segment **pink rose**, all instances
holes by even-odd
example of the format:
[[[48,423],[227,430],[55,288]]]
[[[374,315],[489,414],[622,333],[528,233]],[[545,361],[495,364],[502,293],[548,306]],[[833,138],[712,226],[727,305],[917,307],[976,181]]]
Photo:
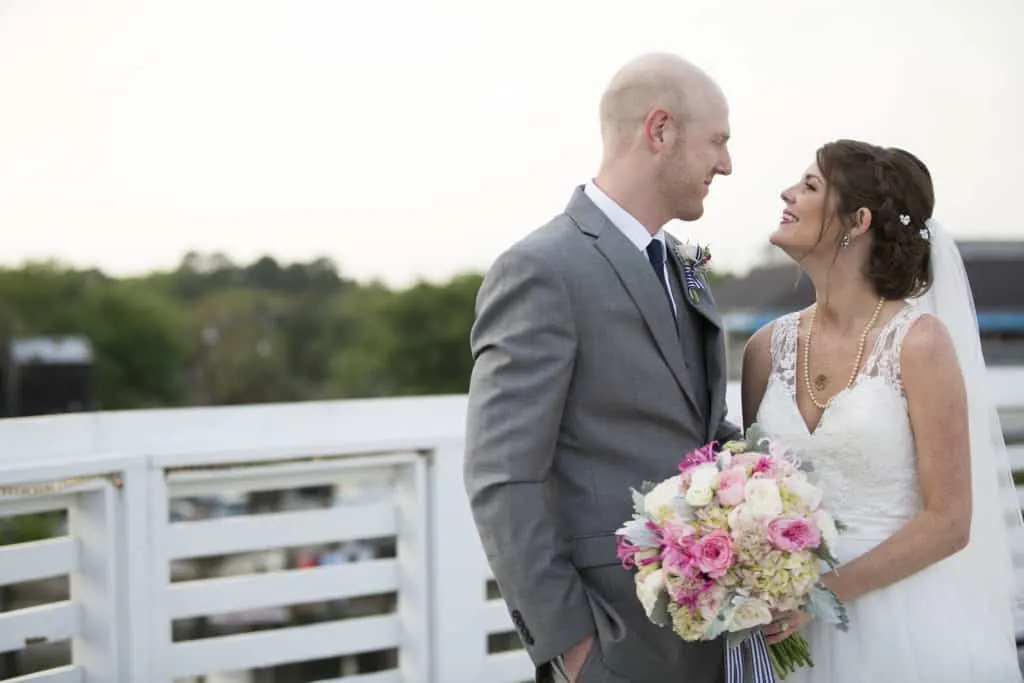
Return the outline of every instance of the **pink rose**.
[[[738,505],[744,501],[744,489],[747,479],[746,473],[744,469],[740,467],[733,467],[721,473],[719,479],[719,487],[717,493],[717,500],[722,506],[731,507]]]
[[[716,529],[696,542],[691,549],[696,564],[700,570],[709,576],[716,579],[724,575],[732,565],[733,558],[732,541],[729,535],[724,530]]]
[[[778,549],[787,552],[816,548],[820,544],[821,535],[817,526],[812,520],[802,517],[778,517],[767,524],[767,532],[770,542]]]

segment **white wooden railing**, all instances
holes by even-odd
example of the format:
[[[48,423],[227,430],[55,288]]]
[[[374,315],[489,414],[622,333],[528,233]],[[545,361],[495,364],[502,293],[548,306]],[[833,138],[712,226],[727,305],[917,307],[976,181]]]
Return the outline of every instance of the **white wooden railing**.
[[[18,586],[55,577],[68,577],[67,595],[49,603],[0,611],[0,653],[70,640],[70,663],[13,680],[25,683],[186,683],[250,680],[246,671],[294,662],[340,658],[338,669],[320,679],[360,683],[516,683],[533,679],[526,654],[507,645],[516,640],[505,607],[496,593],[472,524],[462,484],[463,396],[82,414],[0,421],[0,519],[55,510],[66,512],[66,526],[54,538],[0,547],[0,586]],[[234,511],[229,515],[183,520],[171,515],[182,501],[273,490],[296,492],[315,485],[333,491],[326,502],[294,504],[284,511]],[[312,546],[377,539],[388,550],[358,561],[299,569],[286,558]],[[194,632],[197,622],[284,608],[314,615],[296,626],[283,622],[265,630]],[[993,370],[993,387],[1009,430],[1024,426],[1024,370]],[[366,672],[355,656],[382,652],[374,671]],[[1024,447],[1013,446],[1014,462],[1024,469]],[[738,415],[738,387],[730,386],[729,401]],[[195,571],[205,561],[219,572]],[[1024,566],[1024,548],[1017,548],[1019,562]]]

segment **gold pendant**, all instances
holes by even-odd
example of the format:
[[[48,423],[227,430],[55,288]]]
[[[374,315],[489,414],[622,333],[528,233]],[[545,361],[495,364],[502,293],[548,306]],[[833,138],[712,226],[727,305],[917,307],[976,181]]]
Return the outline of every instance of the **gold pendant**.
[[[816,390],[821,391],[825,389],[828,384],[828,377],[822,374],[818,374],[814,380],[814,385]]]

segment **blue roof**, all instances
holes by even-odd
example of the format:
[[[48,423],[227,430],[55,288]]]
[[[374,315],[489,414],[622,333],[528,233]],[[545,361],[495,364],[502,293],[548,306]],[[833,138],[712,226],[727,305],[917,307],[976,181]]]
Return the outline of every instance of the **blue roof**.
[[[982,311],[977,314],[980,333],[1002,333],[1013,332],[1024,333],[1024,311]],[[724,315],[724,322],[727,329],[731,332],[751,334],[764,325],[787,313],[788,312],[732,312]]]

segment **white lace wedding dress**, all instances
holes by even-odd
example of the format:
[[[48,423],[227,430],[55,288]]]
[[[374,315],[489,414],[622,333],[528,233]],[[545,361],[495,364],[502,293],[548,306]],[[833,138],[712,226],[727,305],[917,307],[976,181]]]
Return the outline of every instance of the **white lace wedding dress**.
[[[853,386],[838,393],[812,432],[807,426],[796,404],[798,313],[782,317],[775,322],[771,339],[772,373],[756,419],[768,434],[780,438],[813,465],[812,479],[824,489],[824,503],[848,526],[834,552],[843,564],[883,542],[921,509],[922,504],[915,465],[915,445],[900,377],[900,347],[907,331],[921,313],[910,304],[884,325]],[[985,568],[968,566],[956,555],[891,586],[869,593],[847,605],[850,622],[847,633],[813,620],[803,630],[816,665],[787,676],[786,683],[1000,683],[1020,680],[1011,615],[984,592]]]

